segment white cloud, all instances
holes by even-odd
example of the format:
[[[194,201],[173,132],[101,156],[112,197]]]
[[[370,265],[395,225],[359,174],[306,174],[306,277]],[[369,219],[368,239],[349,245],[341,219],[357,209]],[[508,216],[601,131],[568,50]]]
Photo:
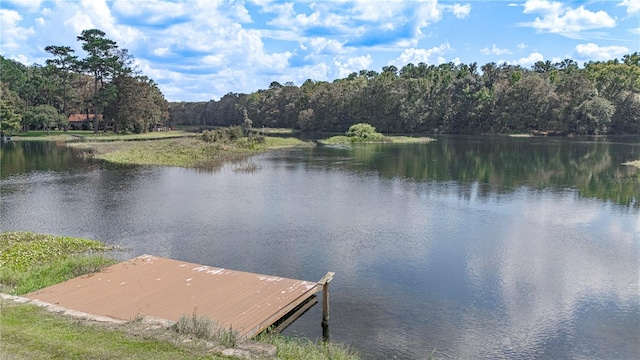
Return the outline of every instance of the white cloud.
[[[381,11],[380,4],[379,2],[366,0],[354,0],[354,8],[350,11],[354,14],[352,18],[369,22],[378,22],[383,20],[387,20],[394,17],[394,15],[401,6],[393,6],[396,5],[402,5],[397,3],[393,5],[386,7],[385,11]]]
[[[136,45],[143,44],[144,35],[142,31],[129,26],[120,25],[116,19],[112,14],[107,2],[103,0],[85,0],[78,2],[72,2],[64,1],[53,3],[56,6],[43,11],[44,22],[41,22],[42,27],[37,30],[48,44],[55,43],[64,43],[68,44],[74,42],[76,37],[84,30],[95,28],[100,29],[106,33],[106,37],[117,42],[119,47],[137,51]]]
[[[297,76],[298,83],[302,83],[308,79],[316,80],[320,81],[329,80],[329,73],[336,68],[334,68],[322,62],[312,65],[305,66],[298,71]]]
[[[538,52],[534,52],[532,53],[526,57],[521,58],[516,61],[515,60],[515,64],[520,65],[526,67],[531,66],[537,62],[538,61],[543,61],[544,59],[543,55]]]
[[[406,49],[401,53],[399,57],[393,60],[389,61],[388,65],[394,65],[398,67],[401,67],[409,63],[418,64],[418,63],[435,64],[440,64],[446,62],[446,60],[442,55],[452,49],[448,42],[440,45],[440,46],[429,49],[420,49],[412,48]]]
[[[633,15],[639,12],[640,12],[640,0],[624,0],[617,5],[619,6],[623,6],[627,7],[627,14],[629,15]]]
[[[524,14],[539,13],[543,17],[536,17],[533,22],[523,23],[519,25],[532,27],[541,32],[547,32],[560,34],[566,36],[572,36],[582,31],[603,28],[610,28],[615,27],[616,21],[604,11],[600,11],[594,12],[587,10],[582,6],[575,8],[567,7],[562,3],[543,0],[528,0],[524,6]]]
[[[86,29],[92,29],[97,27],[93,22],[90,16],[86,14],[79,11],[76,11],[73,16],[69,18],[64,21],[64,25],[72,28],[75,34],[79,34]]]
[[[372,62],[372,57],[368,54],[364,56],[353,57],[345,59],[341,57],[334,60],[334,65],[338,70],[337,77],[342,78],[347,77],[350,73],[360,71],[358,70],[368,69]]]
[[[467,3],[467,4],[462,5],[458,4],[454,4],[453,7],[453,14],[459,19],[466,18],[470,13],[471,9],[471,5]]]
[[[508,49],[502,49],[498,48],[495,44],[492,44],[492,48],[491,49],[487,48],[489,47],[481,49],[480,52],[486,55],[488,55],[492,54],[496,55],[513,54],[511,53],[513,52]]]
[[[363,0],[347,1],[288,2],[257,0],[246,1],[173,0],[72,0],[43,1],[0,0],[0,54],[26,64],[43,63],[50,56],[43,49],[50,44],[71,46],[79,57],[85,56],[76,38],[83,29],[99,28],[122,48],[127,48],[142,72],[157,81],[168,100],[202,100],[219,97],[226,92],[250,92],[267,86],[273,80],[301,83],[308,78],[330,81],[354,71],[391,64],[401,67],[410,62],[434,64],[460,61],[446,39],[451,23],[469,23],[455,20],[470,17],[472,1],[445,2],[433,0],[415,1],[398,1],[382,7],[380,2]],[[538,0],[514,4],[526,11],[531,21],[537,16],[540,21],[556,21],[571,25],[571,14],[585,15],[560,2]],[[515,57],[510,50],[492,45],[482,51],[508,58]],[[521,44],[508,44],[519,57],[525,55],[527,38],[520,38]],[[618,12],[633,11],[635,2],[624,0]],[[638,34],[639,29],[616,29],[633,39],[629,32]],[[440,21],[443,25],[437,28],[430,25]],[[599,13],[581,10],[594,16]],[[512,61],[525,63],[527,58]],[[589,23],[584,19],[573,23]],[[573,57],[581,56],[576,49]]]
[[[42,0],[4,0],[2,1],[8,3],[32,13],[38,11],[42,2]]]
[[[438,6],[437,1],[433,0],[428,0],[418,4],[417,8],[415,12],[416,18],[421,20],[420,27],[425,27],[431,22],[436,22],[441,20],[442,16],[441,7]]]
[[[437,8],[442,11],[447,11],[453,13],[454,16],[458,19],[463,19],[465,18],[470,14],[471,10],[471,4],[467,3],[468,4],[461,4],[455,3],[457,4],[449,5],[438,5]],[[441,15],[438,15],[438,21],[440,16]]]
[[[142,23],[153,24],[161,24],[172,19],[178,18],[186,15],[185,3],[177,3],[153,0],[139,1],[134,2],[129,0],[118,0],[113,3],[112,10],[118,14],[129,17],[136,17],[136,20]]]
[[[564,7],[562,3],[558,2],[553,2],[545,0],[528,0],[524,5],[524,13],[541,13],[546,16],[556,16],[562,13]]]
[[[22,27],[19,25],[23,18],[17,11],[12,10],[0,9],[0,22],[2,25],[0,29],[0,50],[3,54],[7,50],[19,49],[22,45],[30,36],[34,34],[34,29],[30,27],[26,28]]]
[[[576,46],[575,51],[578,58],[592,60],[609,60],[620,57],[628,53],[629,53],[629,48],[622,46],[600,46],[594,43],[589,43],[585,44],[580,44]]]
[[[153,49],[152,52],[154,55],[162,57],[165,56],[172,54],[169,48],[167,47],[158,47],[160,48]]]
[[[270,25],[295,31],[315,27],[341,29],[344,31],[346,28],[344,24],[347,19],[341,15],[327,11],[323,8],[319,10],[315,11],[308,15],[303,13],[296,13],[292,3],[285,3],[283,4],[273,5],[272,10],[278,13],[277,17],[267,22],[268,25]]]
[[[301,40],[301,44],[305,44],[300,48],[304,50],[309,49],[316,54],[322,53],[331,54],[338,54],[343,52],[343,44],[335,39],[331,39],[322,37],[313,37],[315,38]]]

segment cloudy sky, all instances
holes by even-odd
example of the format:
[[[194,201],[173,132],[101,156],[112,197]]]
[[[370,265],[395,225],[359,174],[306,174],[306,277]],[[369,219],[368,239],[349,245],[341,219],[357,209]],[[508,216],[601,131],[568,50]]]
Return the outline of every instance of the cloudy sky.
[[[307,79],[331,81],[362,69],[380,71],[383,66],[394,65],[399,68],[408,63],[440,64],[444,62],[485,64],[489,62],[519,64],[528,67],[539,60],[559,61],[568,57],[582,64],[587,61],[612,59],[640,50],[640,0],[602,1],[549,1],[545,0],[509,1],[438,0],[407,1],[327,0],[290,2],[265,0],[228,1],[220,0],[116,0],[49,1],[39,0],[1,0],[0,5],[0,54],[28,65],[41,64],[51,56],[43,50],[48,45],[70,45],[80,57],[85,56],[76,38],[84,29],[99,28],[122,48],[128,48],[142,73],[156,81],[169,101],[206,101],[219,98],[230,92],[250,92],[267,88],[272,81],[302,83]]]

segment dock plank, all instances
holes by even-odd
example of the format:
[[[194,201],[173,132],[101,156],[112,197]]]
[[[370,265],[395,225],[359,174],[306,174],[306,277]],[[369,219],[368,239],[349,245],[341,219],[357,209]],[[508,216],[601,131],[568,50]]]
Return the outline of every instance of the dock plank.
[[[225,328],[235,330],[240,338],[251,338],[280,319],[290,311],[314,295],[319,289],[318,284],[314,282],[250,273],[207,266],[148,255],[139,257],[107,267],[98,273],[79,277],[24,295],[25,297],[51,303],[82,312],[124,320],[130,320],[140,316],[151,316],[177,321],[181,315],[190,315],[195,311],[200,316],[209,318]]]

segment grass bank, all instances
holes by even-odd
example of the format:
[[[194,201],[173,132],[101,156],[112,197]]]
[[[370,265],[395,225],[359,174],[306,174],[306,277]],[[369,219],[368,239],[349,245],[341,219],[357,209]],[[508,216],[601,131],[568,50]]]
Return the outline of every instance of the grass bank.
[[[96,142],[152,140],[174,138],[191,137],[197,136],[197,134],[180,130],[150,132],[139,134],[118,134],[111,132],[105,132],[101,131],[94,134],[93,131],[83,131],[79,130],[73,131],[34,131],[12,135],[12,140],[17,141],[61,141],[66,142],[87,141]]]
[[[115,260],[105,257],[105,253],[117,249],[93,240],[31,233],[27,232],[2,232],[0,236],[0,292],[15,295],[20,295],[88,273],[99,271],[106,266],[113,264]]]
[[[359,355],[353,350],[341,344],[331,343],[317,343],[305,338],[287,337],[269,333],[258,337],[259,341],[271,344],[277,347],[277,357],[283,360],[295,360],[299,359],[312,360],[323,360],[327,359],[340,360],[355,360],[360,359]]]
[[[237,345],[234,338],[224,331],[220,332],[210,321],[189,321],[189,317],[184,321],[171,325],[150,321],[143,318],[135,319],[124,324],[98,322],[50,312],[38,306],[1,299],[0,304],[0,353],[3,359],[208,359],[227,359],[235,357],[221,355],[228,347]],[[2,232],[0,236],[0,292],[15,295],[22,295],[85,274],[99,271],[116,262],[106,256],[107,252],[117,249],[92,240],[22,232]],[[358,359],[353,351],[336,344],[316,344],[308,340],[294,339],[272,335],[264,335],[260,340],[277,346],[277,356],[284,359]]]
[[[152,141],[129,142],[131,141],[93,142],[72,143],[68,145],[86,150],[88,156],[119,164],[172,166],[179,167],[214,168],[221,166],[225,161],[238,161],[250,155],[274,149],[301,146],[312,146],[312,144],[295,138],[265,137],[263,143],[253,142],[246,138],[226,143],[215,143],[202,141],[199,137],[186,137],[173,139],[160,139]]]
[[[383,136],[382,138],[373,140],[369,140],[356,137],[340,136],[334,136],[320,141],[318,142],[324,145],[339,145],[359,143],[424,143],[428,142],[435,141],[435,139],[427,137],[419,137],[397,136]]]
[[[23,305],[2,299],[0,317],[2,325],[0,329],[1,342],[0,351],[7,359],[183,359],[227,359],[229,358],[217,355],[204,342],[194,341],[182,342],[186,340],[176,336],[169,338],[159,332],[157,328],[135,321],[122,325],[86,322],[58,314],[51,313],[35,305]]]

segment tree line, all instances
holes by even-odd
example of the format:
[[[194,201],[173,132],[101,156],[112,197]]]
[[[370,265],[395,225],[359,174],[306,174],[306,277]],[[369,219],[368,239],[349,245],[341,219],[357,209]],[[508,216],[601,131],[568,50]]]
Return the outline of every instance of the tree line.
[[[394,66],[384,66],[381,72],[362,70],[332,82],[307,80],[300,86],[289,83],[272,82],[269,88],[249,94],[228,93],[218,101],[169,103],[170,121],[175,124],[207,126],[225,126],[242,124],[245,109],[256,127],[285,127],[310,132],[344,132],[354,123],[369,123],[382,133],[448,133],[453,134],[508,133],[576,134],[587,135],[618,134],[640,134],[640,53],[625,55],[621,60],[590,62],[581,67],[574,60],[568,59],[559,62],[539,61],[529,69],[516,65],[489,63],[479,67],[476,63],[429,65],[423,63],[406,65],[399,69]]]
[[[67,129],[69,125],[68,117],[72,114],[83,114],[92,121],[87,126],[97,132],[102,129],[111,129],[117,132],[146,132],[157,123],[164,123],[169,119],[168,103],[154,81],[141,74],[133,66],[133,56],[125,49],[119,48],[116,42],[107,38],[105,33],[98,29],[89,29],[81,32],[77,39],[86,53],[86,57],[80,59],[69,46],[49,45],[45,49],[51,56],[44,65],[35,64],[29,67],[0,55],[0,117],[2,130],[8,132],[27,131],[31,129]]]

